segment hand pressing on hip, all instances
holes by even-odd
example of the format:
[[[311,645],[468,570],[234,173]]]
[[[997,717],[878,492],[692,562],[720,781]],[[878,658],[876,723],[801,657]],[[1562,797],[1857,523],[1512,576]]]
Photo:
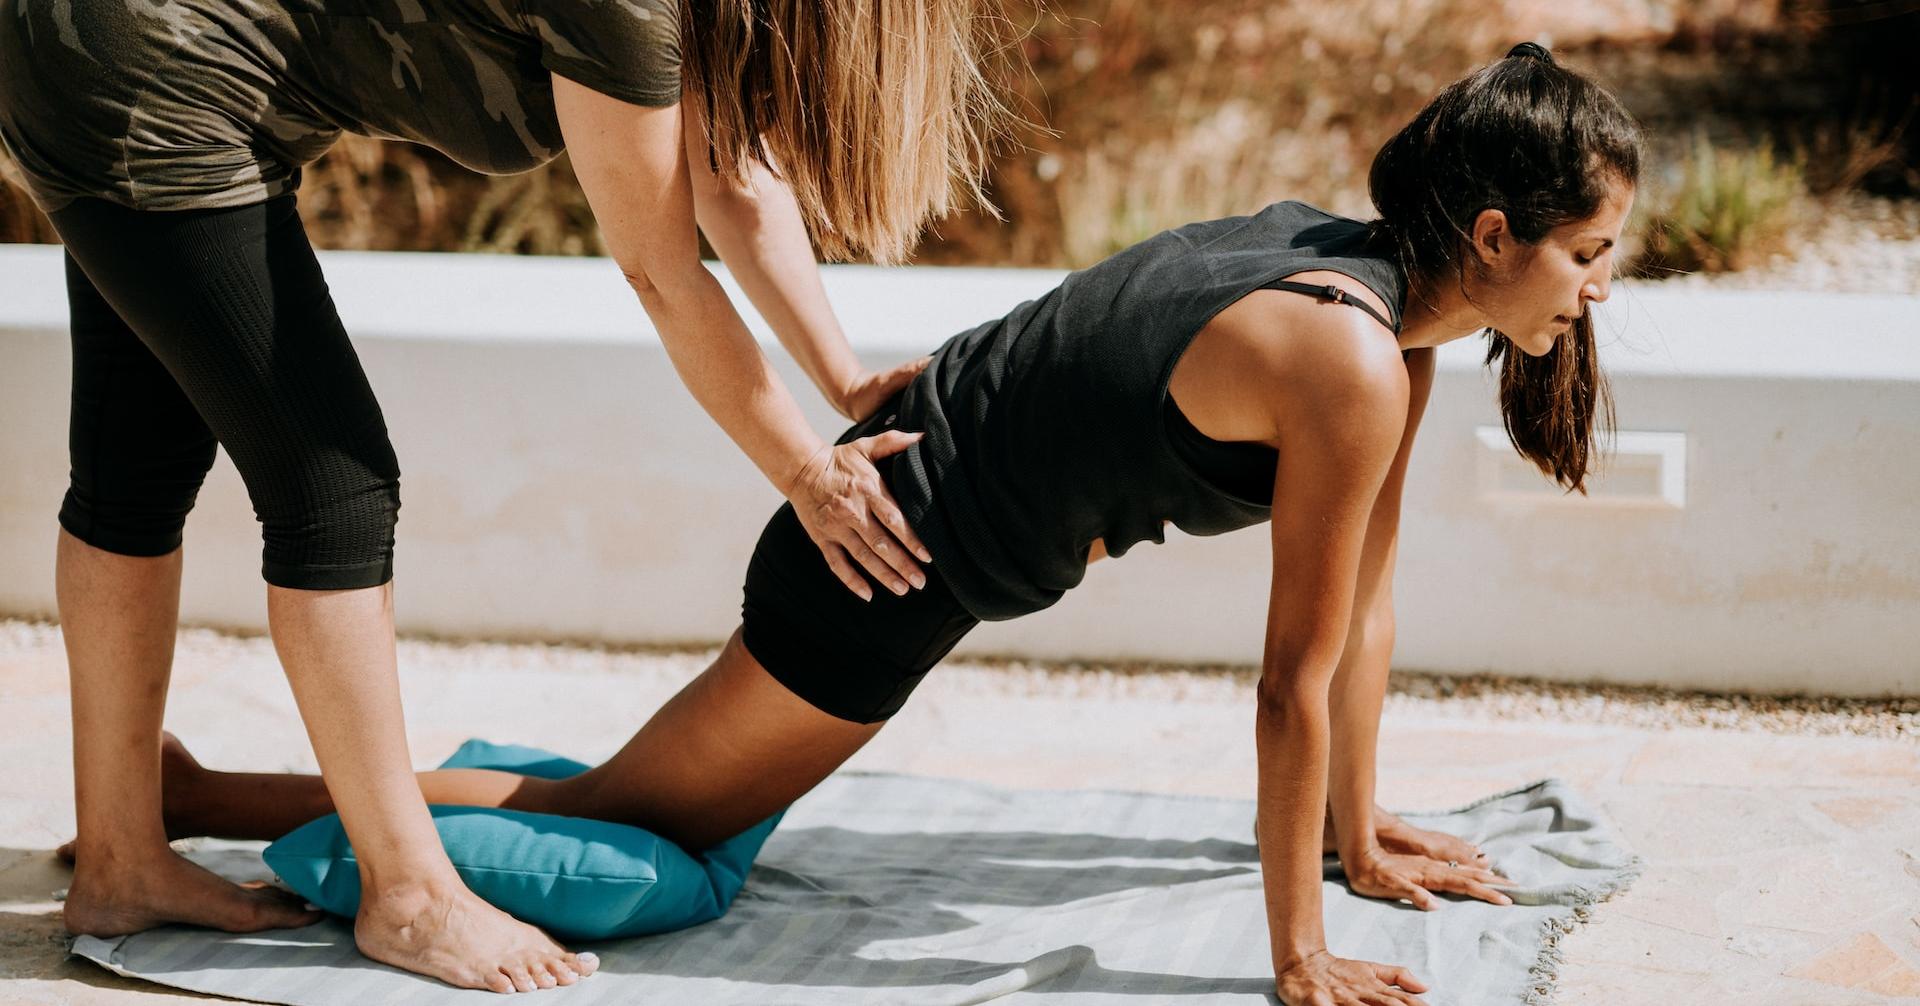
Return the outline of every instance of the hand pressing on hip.
[[[927,584],[916,558],[927,563],[933,559],[908,524],[882,480],[873,462],[903,451],[921,438],[922,434],[890,430],[877,435],[819,449],[801,470],[787,494],[803,527],[821,551],[832,571],[850,591],[870,602],[873,593],[861,570],[899,596]]]

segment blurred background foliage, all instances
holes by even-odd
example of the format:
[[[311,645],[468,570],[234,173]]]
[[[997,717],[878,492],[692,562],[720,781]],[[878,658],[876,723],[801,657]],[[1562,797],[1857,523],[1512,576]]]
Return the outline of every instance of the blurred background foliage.
[[[1784,246],[1840,193],[1920,199],[1920,101],[1913,64],[1920,51],[1920,0],[1372,0],[1351,3],[1105,0],[1009,0],[1028,32],[1024,48],[1030,71],[1014,84],[1034,127],[1011,137],[991,173],[989,192],[1007,220],[970,210],[936,222],[915,254],[921,263],[1079,267],[1168,226],[1254,210],[1277,199],[1303,199],[1338,213],[1369,218],[1364,178],[1374,150],[1444,84],[1500,55],[1514,42],[1533,38],[1616,92],[1650,130],[1653,158],[1626,244],[1628,270],[1644,275],[1739,269]],[[604,252],[565,156],[531,173],[493,177],[472,174],[425,147],[349,136],[305,171],[300,206],[319,247],[578,255]],[[0,164],[0,241],[54,241],[54,233],[21,191],[13,167]]]

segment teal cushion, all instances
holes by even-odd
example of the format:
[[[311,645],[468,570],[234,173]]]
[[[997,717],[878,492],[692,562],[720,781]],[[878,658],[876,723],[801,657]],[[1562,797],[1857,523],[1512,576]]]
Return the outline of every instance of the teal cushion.
[[[602,939],[665,932],[698,924],[721,916],[741,888],[753,860],[784,811],[711,848],[692,856],[670,841],[641,828],[582,818],[470,806],[431,805],[429,809],[452,864],[476,895],[516,917],[567,939]],[[361,894],[357,862],[337,813],[311,821],[273,843],[263,852],[267,863],[287,886],[329,912],[350,917],[356,914]],[[487,768],[547,779],[565,778],[584,771],[588,766],[541,750],[475,740],[467,741],[441,768]]]

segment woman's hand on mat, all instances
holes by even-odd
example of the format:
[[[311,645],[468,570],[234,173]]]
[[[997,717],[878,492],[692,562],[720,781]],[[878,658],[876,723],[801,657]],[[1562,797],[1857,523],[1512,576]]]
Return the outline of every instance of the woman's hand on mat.
[[[1422,910],[1435,910],[1441,906],[1433,891],[1458,893],[1499,905],[1511,905],[1512,899],[1494,887],[1514,885],[1512,881],[1493,871],[1466,863],[1454,865],[1422,855],[1399,854],[1376,848],[1355,863],[1342,862],[1351,889],[1362,896],[1406,900]]]
[[[880,434],[822,448],[807,462],[787,494],[804,528],[822,552],[830,568],[849,590],[866,600],[872,600],[872,590],[861,569],[899,596],[926,584],[926,577],[913,557],[930,563],[931,556],[909,526],[872,462],[904,450],[920,439],[922,434],[890,430]]]
[[[1376,806],[1374,817],[1377,843],[1388,851],[1425,856],[1442,862],[1453,861],[1479,867],[1486,867],[1490,865],[1487,855],[1475,845],[1455,835],[1418,828]]]
[[[931,356],[919,358],[886,370],[862,372],[843,391],[837,404],[839,411],[851,421],[857,423],[866,419],[920,374],[931,361]]]
[[[1276,991],[1284,1006],[1381,1006],[1385,1004],[1407,1004],[1424,1006],[1425,1001],[1413,993],[1425,992],[1429,988],[1405,968],[1337,957],[1322,949],[1283,970],[1276,977]]]

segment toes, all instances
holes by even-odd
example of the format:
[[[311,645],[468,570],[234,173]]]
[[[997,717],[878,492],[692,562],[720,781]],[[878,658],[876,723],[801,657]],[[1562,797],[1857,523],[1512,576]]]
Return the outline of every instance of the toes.
[[[508,976],[515,991],[525,992],[534,991],[537,987],[524,966],[516,965],[508,967],[504,967],[500,970]]]
[[[527,971],[537,988],[542,989],[552,988],[559,984],[555,977],[551,974],[544,963],[536,963],[528,966]]]
[[[289,891],[259,881],[241,885],[243,889],[251,891],[256,900],[255,915],[264,928],[294,928],[309,925],[323,918],[325,913],[308,904],[302,897]]]
[[[256,909],[252,921],[246,928],[253,931],[300,928],[319,921],[320,913],[310,913],[286,906],[269,906]]]
[[[484,986],[489,990],[498,993],[511,993],[516,991],[512,980],[503,973],[496,971],[485,977],[483,981]]]
[[[570,967],[581,977],[585,977],[594,973],[599,965],[599,958],[591,952],[580,952],[567,956],[565,963]]]

